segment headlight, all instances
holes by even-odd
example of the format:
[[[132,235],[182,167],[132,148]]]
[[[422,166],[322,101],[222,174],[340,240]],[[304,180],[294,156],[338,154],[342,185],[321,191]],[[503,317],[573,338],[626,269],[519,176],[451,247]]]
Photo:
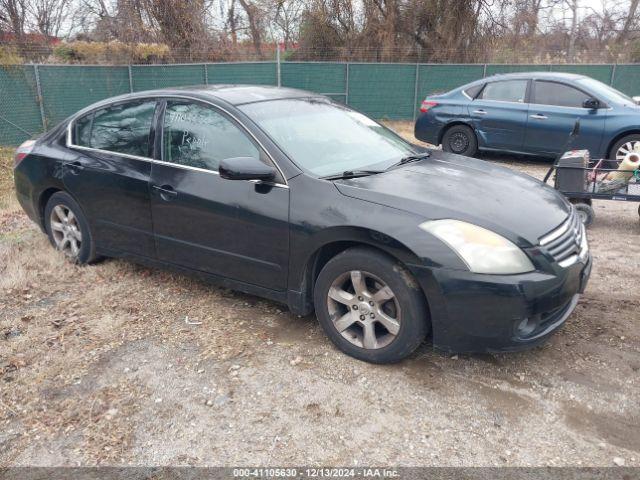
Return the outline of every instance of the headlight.
[[[512,274],[528,272],[534,270],[534,266],[524,252],[514,244],[500,235],[481,227],[458,220],[446,219],[442,220],[428,221],[418,225],[421,229],[434,235],[447,244],[456,253],[472,272],[490,274]]]

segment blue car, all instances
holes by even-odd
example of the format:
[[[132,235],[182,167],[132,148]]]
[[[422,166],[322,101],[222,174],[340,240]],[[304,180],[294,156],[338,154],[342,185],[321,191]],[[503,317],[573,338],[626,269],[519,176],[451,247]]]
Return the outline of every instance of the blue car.
[[[549,157],[555,157],[565,149],[568,137],[577,119],[581,122],[580,131],[571,148],[589,149],[592,158],[622,159],[629,152],[640,147],[640,108],[632,98],[601,82],[586,76],[564,73],[531,72],[497,75],[475,81],[444,94],[428,96],[423,102],[415,126],[415,138],[436,145],[441,145],[445,151],[473,157],[479,149]]]

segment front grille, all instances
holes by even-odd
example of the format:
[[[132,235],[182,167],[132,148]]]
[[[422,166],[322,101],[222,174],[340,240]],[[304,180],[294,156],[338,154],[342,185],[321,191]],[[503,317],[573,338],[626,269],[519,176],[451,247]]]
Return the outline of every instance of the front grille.
[[[575,263],[578,259],[585,258],[588,250],[585,228],[576,212],[574,208],[572,208],[570,215],[561,225],[544,236],[540,238],[540,244],[553,258],[561,267],[567,267]]]

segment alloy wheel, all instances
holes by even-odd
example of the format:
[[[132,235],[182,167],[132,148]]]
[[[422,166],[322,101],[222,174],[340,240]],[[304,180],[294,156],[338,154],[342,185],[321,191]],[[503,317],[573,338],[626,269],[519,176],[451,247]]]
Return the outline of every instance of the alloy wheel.
[[[620,146],[617,151],[615,158],[620,161],[624,159],[627,154],[634,152],[640,154],[640,141],[629,141]]]
[[[451,149],[454,153],[458,153],[462,152],[466,150],[469,144],[469,139],[463,132],[457,132],[450,136],[449,143]]]
[[[67,256],[73,259],[77,259],[82,245],[82,233],[76,216],[72,210],[66,205],[58,204],[51,210],[50,219],[50,225],[56,249],[60,250]]]
[[[327,301],[329,314],[334,326],[339,333],[352,344],[365,349],[378,349],[389,345],[396,337],[400,331],[401,317],[401,309],[394,293],[389,286],[373,274],[363,271],[354,270],[344,273],[334,280],[328,292]]]

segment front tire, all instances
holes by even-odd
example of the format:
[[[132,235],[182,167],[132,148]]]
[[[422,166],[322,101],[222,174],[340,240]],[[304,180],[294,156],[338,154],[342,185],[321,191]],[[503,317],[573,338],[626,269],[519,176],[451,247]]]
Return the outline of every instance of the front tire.
[[[628,153],[635,152],[640,154],[640,134],[632,134],[624,137],[619,140],[614,144],[609,153],[609,158],[612,160],[622,161]],[[617,164],[616,164],[609,168],[617,168]]]
[[[381,364],[398,362],[412,353],[424,340],[429,330],[429,319],[427,305],[419,285],[403,265],[379,251],[370,248],[356,247],[342,252],[328,262],[318,276],[314,290],[314,303],[319,322],[326,334],[339,349],[349,355],[364,361]]]
[[[87,264],[96,260],[95,245],[86,219],[80,207],[72,197],[64,192],[55,192],[48,201],[45,207],[44,214],[45,229],[51,243],[55,248],[63,253],[72,263]]]
[[[465,125],[454,125],[446,130],[443,136],[442,143],[442,147],[444,151],[461,155],[473,157],[478,151],[477,139],[473,130],[469,127]]]

